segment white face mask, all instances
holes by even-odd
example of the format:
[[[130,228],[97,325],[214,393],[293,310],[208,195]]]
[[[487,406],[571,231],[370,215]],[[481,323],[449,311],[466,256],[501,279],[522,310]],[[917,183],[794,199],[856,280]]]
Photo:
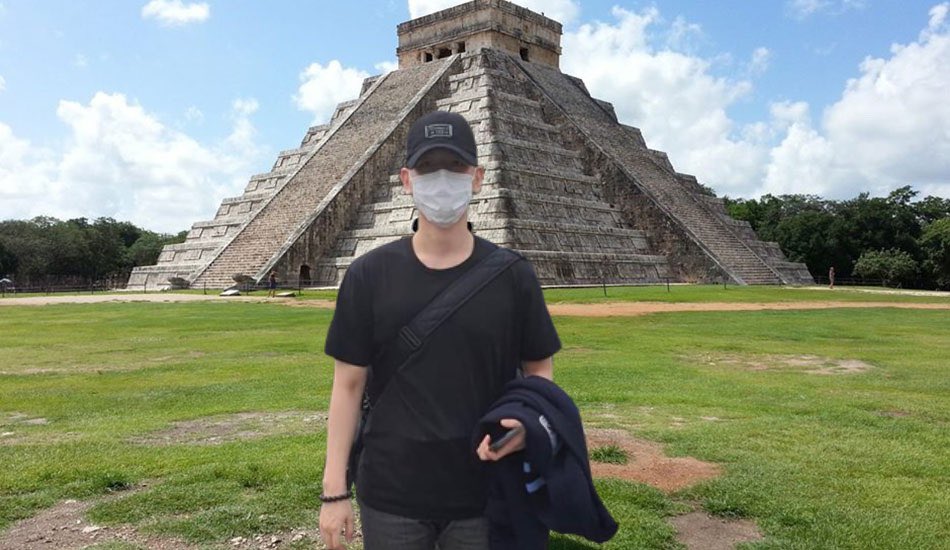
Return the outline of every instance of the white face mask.
[[[472,189],[473,175],[465,173],[457,173],[442,169],[431,173],[411,175],[412,190],[413,200],[417,208],[427,220],[440,227],[448,227],[459,221],[465,212],[472,197]]]

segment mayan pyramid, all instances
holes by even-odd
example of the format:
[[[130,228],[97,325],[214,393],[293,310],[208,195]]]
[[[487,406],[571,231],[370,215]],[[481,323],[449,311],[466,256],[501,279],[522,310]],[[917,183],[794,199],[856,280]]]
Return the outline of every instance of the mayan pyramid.
[[[470,206],[470,219],[477,235],[521,252],[532,261],[543,285],[728,281],[739,284],[796,284],[813,282],[804,264],[788,262],[776,244],[759,241],[747,223],[730,219],[719,199],[705,193],[694,177],[676,172],[666,154],[648,148],[639,129],[619,123],[611,104],[591,97],[582,81],[559,71],[561,23],[502,0],[476,0],[398,25],[399,70],[365,80],[358,99],[341,104],[327,124],[309,128],[298,148],[281,152],[271,171],[251,178],[242,196],[224,199],[214,219],[193,224],[185,243],[165,246],[156,265],[134,270],[128,288],[167,288],[171,277],[186,279],[193,287],[220,288],[232,286],[238,273],[262,280],[274,269],[283,283],[310,286],[336,286],[353,259],[376,247],[410,234],[415,213],[410,196],[403,195],[398,177],[408,128],[416,118],[436,108],[463,114],[475,130],[480,164],[486,168],[485,184]]]

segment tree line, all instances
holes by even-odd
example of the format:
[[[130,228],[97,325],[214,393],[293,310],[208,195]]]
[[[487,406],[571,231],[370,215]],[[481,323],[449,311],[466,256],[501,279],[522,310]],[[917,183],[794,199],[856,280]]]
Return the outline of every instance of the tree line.
[[[837,279],[858,278],[881,281],[890,286],[939,289],[950,289],[950,199],[930,196],[917,200],[918,194],[909,185],[892,191],[887,197],[870,197],[866,192],[852,199],[839,201],[823,199],[813,195],[765,195],[758,199],[724,199],[731,217],[749,222],[761,239],[777,242],[790,260],[805,263],[814,277],[819,280],[827,280],[829,269],[834,266]]]
[[[894,286],[950,289],[950,199],[930,196],[917,200],[918,193],[908,186],[895,189],[886,197],[871,197],[866,193],[850,200],[834,201],[811,195],[766,195],[758,199],[724,199],[728,211],[734,218],[748,221],[761,239],[777,242],[790,260],[805,263],[816,280],[826,280],[829,269],[834,265],[838,279],[857,278],[878,280]],[[122,286],[134,266],[155,265],[164,244],[184,242],[187,230],[174,235],[157,233],[140,228],[129,222],[118,222],[111,218],[99,218],[90,223],[85,217],[63,221],[50,217],[38,217],[27,221],[10,220],[0,222],[0,277],[8,277],[19,287],[58,286],[85,286],[103,281]]]
[[[30,220],[14,220],[0,221],[0,277],[10,278],[17,287],[86,286],[95,284],[124,285],[133,267],[156,264],[162,248],[165,244],[184,242],[187,230],[174,235],[153,232],[140,228],[129,222],[120,222],[104,216],[91,222],[84,217],[64,221],[51,217],[37,217]]]

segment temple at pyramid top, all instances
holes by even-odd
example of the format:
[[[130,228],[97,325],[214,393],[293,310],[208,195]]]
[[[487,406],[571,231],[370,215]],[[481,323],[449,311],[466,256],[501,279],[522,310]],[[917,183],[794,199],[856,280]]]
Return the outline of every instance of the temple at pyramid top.
[[[173,284],[222,289],[248,277],[262,282],[274,271],[283,286],[336,287],[355,259],[381,245],[409,237],[417,214],[411,196],[404,195],[398,173],[404,162],[407,130],[418,117],[436,109],[461,114],[473,126],[480,165],[486,170],[482,190],[470,202],[469,219],[477,236],[518,251],[531,261],[543,285],[640,284],[723,281],[741,284],[799,284],[813,281],[805,265],[788,261],[776,243],[761,242],[747,223],[730,218],[722,203],[692,176],[678,172],[666,154],[650,148],[639,129],[619,122],[612,104],[592,96],[582,80],[559,71],[561,24],[504,0],[475,0],[398,25],[398,70],[365,79],[357,98],[341,103],[327,122],[308,128],[298,146],[280,152],[269,172],[251,176],[241,195],[224,199],[213,219],[194,223],[184,243],[165,246],[156,265],[134,269],[128,288],[164,289]]]
[[[398,26],[399,45],[397,51],[400,68],[406,68],[444,58],[456,54],[487,48],[505,51],[518,56],[523,60],[559,67],[562,26],[559,22],[504,0],[474,0],[463,4],[403,23]]]

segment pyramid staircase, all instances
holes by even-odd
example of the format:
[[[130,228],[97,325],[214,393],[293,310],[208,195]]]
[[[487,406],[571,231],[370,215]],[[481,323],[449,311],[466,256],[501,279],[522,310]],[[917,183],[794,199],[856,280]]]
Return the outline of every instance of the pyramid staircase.
[[[483,189],[470,204],[470,219],[478,236],[520,251],[531,260],[542,284],[656,283],[671,280],[727,280],[748,284],[804,283],[812,281],[803,265],[787,262],[776,244],[760,242],[747,223],[730,219],[720,200],[705,194],[693,176],[676,173],[665,154],[647,148],[638,129],[617,123],[611,104],[591,98],[582,82],[548,66],[523,61],[505,52],[486,48],[399,70],[367,80],[359,99],[340,105],[329,124],[309,129],[299,148],[282,152],[270,173],[252,177],[242,196],[224,200],[214,220],[195,224],[184,244],[166,246],[157,265],[135,270],[129,288],[167,286],[168,277],[182,277],[198,287],[222,288],[233,285],[237,273],[263,280],[274,269],[281,281],[319,286],[337,286],[353,260],[368,251],[411,233],[411,221],[417,216],[410,197],[403,194],[398,172],[403,162],[405,137],[412,120],[435,108],[462,114],[474,128],[480,165],[487,169]]]
[[[566,122],[571,125],[596,149],[616,164],[634,186],[647,197],[677,225],[683,234],[735,282],[749,284],[778,284],[798,281],[782,275],[787,266],[774,266],[752,248],[722,216],[703,200],[699,186],[692,177],[676,173],[665,154],[648,149],[636,129],[619,125],[611,106],[592,98],[580,80],[568,76],[553,68],[512,59],[543,95],[547,103],[559,110]]]
[[[666,258],[650,254],[646,232],[625,227],[620,210],[605,200],[595,177],[584,172],[577,152],[564,148],[558,128],[544,122],[539,101],[524,98],[521,84],[502,71],[491,68],[488,54],[462,56],[461,71],[449,77],[447,93],[435,102],[437,108],[462,114],[474,127],[480,164],[487,169],[482,191],[472,199],[469,218],[476,234],[500,245],[519,250],[531,260],[543,284],[583,284],[632,281],[659,282],[667,276]],[[412,220],[416,216],[411,197],[404,195],[398,177],[394,175],[376,189],[371,201],[361,207],[357,218],[344,231],[326,259],[319,263],[317,283],[325,286],[337,285],[351,262],[366,251],[410,234]]]

